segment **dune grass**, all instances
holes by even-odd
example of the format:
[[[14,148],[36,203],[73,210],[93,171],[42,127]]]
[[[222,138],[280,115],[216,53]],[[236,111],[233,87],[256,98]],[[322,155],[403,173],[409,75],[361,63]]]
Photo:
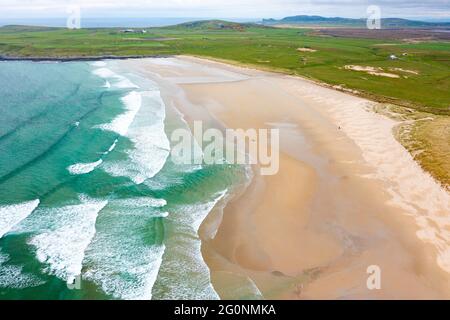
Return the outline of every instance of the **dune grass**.
[[[395,105],[387,104],[379,104],[374,111],[390,117],[399,122],[395,135],[397,139],[410,153],[415,160],[421,165],[424,170],[428,172],[448,190],[450,191],[450,117],[443,115],[437,115]]]

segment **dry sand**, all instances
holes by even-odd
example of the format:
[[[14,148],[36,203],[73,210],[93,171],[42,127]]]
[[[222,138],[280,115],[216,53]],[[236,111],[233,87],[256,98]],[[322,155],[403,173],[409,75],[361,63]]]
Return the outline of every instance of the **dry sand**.
[[[371,75],[387,77],[392,78],[400,78],[400,76],[396,74],[384,72],[382,68],[378,67],[364,66],[350,65],[346,65],[343,67],[347,70],[350,70],[364,72]]]
[[[409,154],[395,139],[392,132],[397,123],[371,111],[372,102],[324,87],[303,79],[228,65],[189,57],[131,60],[122,63],[159,83],[166,105],[175,107],[184,114],[186,121],[215,119],[221,125],[231,128],[280,128],[281,153],[279,174],[272,176],[260,176],[255,166],[255,175],[249,186],[234,197],[224,208],[215,208],[204,222],[200,231],[203,242],[203,255],[211,271],[212,283],[221,297],[232,299],[258,294],[265,298],[286,299],[403,299],[450,298],[450,195],[416,164]],[[381,290],[367,289],[367,268],[372,265],[381,267]],[[213,238],[208,231],[222,221]]]
[[[297,48],[297,51],[302,52],[312,52],[310,53],[314,52],[317,52],[317,50],[309,48]]]

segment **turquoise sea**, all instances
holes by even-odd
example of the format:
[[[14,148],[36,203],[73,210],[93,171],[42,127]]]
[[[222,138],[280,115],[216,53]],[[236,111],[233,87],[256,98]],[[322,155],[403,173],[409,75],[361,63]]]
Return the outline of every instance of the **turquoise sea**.
[[[156,84],[120,68],[114,61],[101,62],[42,63],[26,62],[0,62],[0,299],[215,299],[219,297],[210,283],[209,271],[202,258],[198,227],[214,206],[223,204],[235,187],[247,180],[245,167],[225,165],[175,165],[170,158],[171,143],[168,138],[174,129],[187,126],[180,115],[166,107]]]

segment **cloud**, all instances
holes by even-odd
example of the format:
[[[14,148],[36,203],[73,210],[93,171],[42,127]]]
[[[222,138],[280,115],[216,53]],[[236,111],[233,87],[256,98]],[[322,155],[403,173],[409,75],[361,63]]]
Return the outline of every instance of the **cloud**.
[[[64,15],[68,5],[79,5],[86,14],[93,16],[145,16],[150,17],[154,16],[215,17],[279,17],[298,14],[318,14],[328,16],[336,15],[361,17],[365,15],[365,8],[369,5],[379,5],[386,15],[411,16],[450,16],[450,0],[306,0],[164,0],[130,0],[126,1],[120,0],[0,0],[0,17],[21,16],[59,16]]]

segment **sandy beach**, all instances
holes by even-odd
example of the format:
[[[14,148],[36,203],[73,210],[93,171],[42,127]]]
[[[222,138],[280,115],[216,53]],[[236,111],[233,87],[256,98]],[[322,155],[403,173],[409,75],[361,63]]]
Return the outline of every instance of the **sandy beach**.
[[[276,128],[280,130],[280,171],[274,176],[261,176],[255,165],[253,180],[224,205],[215,207],[200,229],[203,257],[211,272],[212,285],[222,299],[235,299],[243,286],[254,288],[253,293],[267,299],[450,299],[450,195],[428,174],[422,170],[409,154],[395,139],[393,132],[398,123],[372,111],[376,103],[322,86],[304,79],[229,65],[197,58],[180,56],[172,58],[141,59],[121,61],[121,65],[158,83],[166,106],[178,110],[189,124],[196,120],[208,121],[222,128],[263,129]],[[367,268],[374,265],[381,269],[381,290],[369,290],[367,286]]]

